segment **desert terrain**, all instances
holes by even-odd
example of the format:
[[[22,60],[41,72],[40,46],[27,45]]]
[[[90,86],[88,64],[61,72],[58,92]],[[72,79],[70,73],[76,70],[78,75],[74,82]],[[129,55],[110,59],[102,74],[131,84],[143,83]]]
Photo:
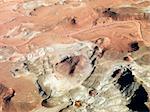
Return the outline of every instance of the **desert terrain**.
[[[0,84],[3,84],[0,88],[0,111],[3,112],[120,112],[128,112],[132,111],[145,112],[150,112],[150,36],[150,0],[1,0],[0,3]],[[76,93],[80,93],[80,90],[74,92],[74,89],[79,88],[83,91],[83,88],[88,91],[94,88],[94,90],[101,91],[100,87],[104,84],[106,79],[109,81],[113,78],[110,76],[114,71],[113,67],[119,65],[123,66],[115,77],[115,81],[110,85],[110,91],[100,93],[110,100],[106,101],[104,105],[96,107],[96,103],[92,103],[95,107],[90,107],[82,105],[82,99],[74,100],[73,95]],[[124,72],[123,69],[130,68],[128,65],[132,65],[131,70],[135,80],[125,86],[123,90],[120,85],[119,88],[116,83],[122,84],[124,80],[119,79]],[[132,101],[133,96],[139,94],[136,88],[142,88],[144,92],[140,92],[144,97],[130,105]],[[111,104],[115,104],[115,100],[111,101],[109,98],[116,94],[121,101],[118,105],[113,107]],[[4,98],[9,93],[11,87],[15,91],[15,95],[8,100]],[[47,66],[48,61],[53,64],[54,70]],[[71,96],[73,104],[68,104],[68,98]],[[139,108],[132,106],[141,101]],[[123,93],[129,85],[134,87],[129,88],[128,92]],[[54,74],[57,79],[55,83],[51,74]],[[90,85],[90,80],[95,82],[95,85]],[[112,88],[115,93],[108,94],[111,90]],[[96,97],[95,93],[92,92],[91,97]],[[41,91],[45,93],[40,93],[40,87],[45,88]],[[88,74],[81,76],[79,78],[79,74]],[[25,72],[23,67],[25,67],[27,72]],[[110,107],[110,111],[106,109]],[[90,53],[93,51],[92,56]],[[63,61],[62,58],[66,57]],[[95,76],[91,74],[96,74]],[[53,88],[52,90],[48,88]]]

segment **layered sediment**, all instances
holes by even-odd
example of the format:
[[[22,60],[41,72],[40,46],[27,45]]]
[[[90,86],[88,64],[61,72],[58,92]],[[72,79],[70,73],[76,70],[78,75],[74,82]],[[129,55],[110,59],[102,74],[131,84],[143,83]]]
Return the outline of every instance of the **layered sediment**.
[[[150,40],[149,36],[150,32],[149,30],[150,26],[149,1],[113,0],[99,1],[95,0],[17,0],[2,0],[0,3],[0,54],[0,83],[1,103],[2,107],[1,111],[8,112],[82,112],[131,112],[137,111],[150,112],[150,105],[149,101],[150,95]],[[13,89],[6,88],[11,86]],[[16,94],[14,97],[14,89]]]

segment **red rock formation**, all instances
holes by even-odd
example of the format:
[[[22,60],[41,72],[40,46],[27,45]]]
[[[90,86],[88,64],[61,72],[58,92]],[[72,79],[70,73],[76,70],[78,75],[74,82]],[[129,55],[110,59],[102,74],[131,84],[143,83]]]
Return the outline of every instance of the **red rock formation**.
[[[11,88],[9,88],[2,84],[0,84],[0,95],[2,99],[2,111],[7,112],[11,110],[9,110],[11,106],[11,100],[14,96],[15,94],[15,90]],[[11,111],[13,111],[12,109]]]

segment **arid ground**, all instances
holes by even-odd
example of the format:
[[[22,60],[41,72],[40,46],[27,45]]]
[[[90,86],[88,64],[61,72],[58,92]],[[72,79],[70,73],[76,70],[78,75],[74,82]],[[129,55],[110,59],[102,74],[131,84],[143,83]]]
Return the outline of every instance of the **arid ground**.
[[[145,60],[149,66],[150,62],[150,19],[150,0],[1,0],[0,3],[0,83],[5,85],[8,88],[13,88],[16,94],[15,95],[8,104],[4,105],[3,97],[2,93],[0,98],[1,104],[1,111],[8,112],[29,112],[37,108],[37,109],[41,107],[41,98],[35,85],[32,81],[25,77],[14,78],[11,71],[14,66],[14,63],[18,61],[21,57],[40,48],[46,47],[57,44],[68,44],[81,41],[90,41],[95,43],[105,51],[103,57],[109,60],[124,60],[124,57],[127,56],[127,61],[137,60],[141,55],[148,54]],[[138,43],[139,47],[144,49],[141,51],[135,51],[139,49],[132,48],[131,45],[133,43]],[[150,105],[148,102],[147,104],[149,107]],[[136,62],[143,63],[138,61]]]

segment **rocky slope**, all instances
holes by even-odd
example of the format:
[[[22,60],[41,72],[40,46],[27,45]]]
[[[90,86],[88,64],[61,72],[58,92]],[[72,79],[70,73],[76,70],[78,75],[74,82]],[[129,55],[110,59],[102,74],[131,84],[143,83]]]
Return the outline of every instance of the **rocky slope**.
[[[0,3],[0,30],[0,81],[2,84],[12,88],[15,90],[16,94],[8,104],[1,97],[1,111],[8,112],[90,112],[128,112],[132,111],[145,112],[149,112],[150,108],[149,97],[150,99],[150,40],[149,36],[150,20],[149,1],[131,0],[81,0],[2,0]]]

